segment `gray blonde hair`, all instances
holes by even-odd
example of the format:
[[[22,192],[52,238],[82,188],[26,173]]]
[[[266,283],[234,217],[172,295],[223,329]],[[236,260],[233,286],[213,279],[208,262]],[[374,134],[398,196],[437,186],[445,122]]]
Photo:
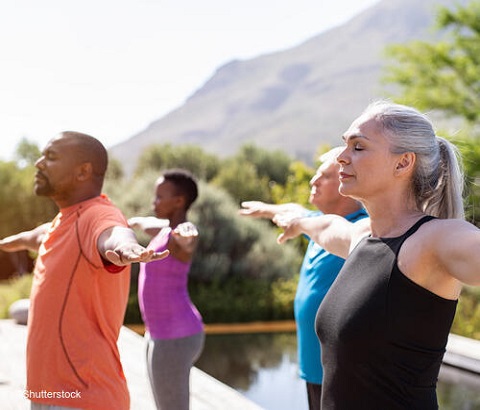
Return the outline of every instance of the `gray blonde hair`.
[[[335,163],[337,162],[337,158],[344,149],[344,147],[342,146],[337,146],[324,153],[318,158],[319,160],[322,164],[327,163]]]
[[[391,144],[391,153],[398,154],[412,152],[416,154],[416,163],[412,183],[412,191],[416,201],[418,209],[429,215],[441,218],[464,218],[463,197],[463,171],[458,150],[453,144],[441,137],[436,136],[432,123],[427,116],[410,107],[385,101],[378,101],[369,105],[363,113],[373,118],[382,125]]]

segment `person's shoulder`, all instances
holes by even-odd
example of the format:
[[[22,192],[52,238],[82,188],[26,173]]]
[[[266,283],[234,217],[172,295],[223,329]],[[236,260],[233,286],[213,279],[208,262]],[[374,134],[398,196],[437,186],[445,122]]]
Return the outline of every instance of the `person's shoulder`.
[[[368,214],[364,208],[361,208],[356,211],[349,214],[344,218],[353,223],[355,223],[363,219],[368,218]]]
[[[96,222],[113,220],[126,224],[126,219],[121,210],[111,202],[109,198],[105,195],[101,195],[83,202],[79,208],[79,215],[81,219],[86,220],[91,220]]]
[[[433,237],[439,236],[448,238],[457,233],[465,232],[470,231],[478,231],[478,227],[473,224],[472,223],[462,219],[446,219],[434,218],[421,225],[419,230],[421,234]]]

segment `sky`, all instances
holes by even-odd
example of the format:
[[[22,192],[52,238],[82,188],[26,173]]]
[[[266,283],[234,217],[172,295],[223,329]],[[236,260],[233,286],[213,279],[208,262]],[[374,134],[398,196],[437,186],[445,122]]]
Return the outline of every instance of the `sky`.
[[[36,143],[42,149],[49,139],[64,130],[80,131],[98,137],[108,148],[131,137],[179,106],[211,77],[219,67],[235,59],[246,60],[293,47],[331,28],[343,23],[380,0],[81,0],[1,0],[0,5],[0,160],[11,160],[22,137]]]

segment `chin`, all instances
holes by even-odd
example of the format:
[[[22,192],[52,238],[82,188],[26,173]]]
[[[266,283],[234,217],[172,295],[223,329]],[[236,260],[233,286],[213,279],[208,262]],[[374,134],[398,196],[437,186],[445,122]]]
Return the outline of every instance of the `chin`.
[[[353,197],[351,198],[356,197],[354,188],[343,183],[341,183],[339,187],[339,193],[344,196]]]

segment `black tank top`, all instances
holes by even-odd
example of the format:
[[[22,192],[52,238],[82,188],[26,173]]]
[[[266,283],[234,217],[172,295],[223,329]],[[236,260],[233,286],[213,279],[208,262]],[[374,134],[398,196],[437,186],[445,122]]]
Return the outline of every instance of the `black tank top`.
[[[433,218],[428,216],[421,219],[402,236],[395,238],[365,238],[354,249],[320,307],[316,319],[316,330],[321,342],[324,373],[322,400],[322,410],[342,409],[391,410],[424,410],[437,409],[436,384],[450,329],[455,313],[457,302],[439,297],[415,283],[401,273],[397,265],[397,257],[402,243],[424,223]]]

